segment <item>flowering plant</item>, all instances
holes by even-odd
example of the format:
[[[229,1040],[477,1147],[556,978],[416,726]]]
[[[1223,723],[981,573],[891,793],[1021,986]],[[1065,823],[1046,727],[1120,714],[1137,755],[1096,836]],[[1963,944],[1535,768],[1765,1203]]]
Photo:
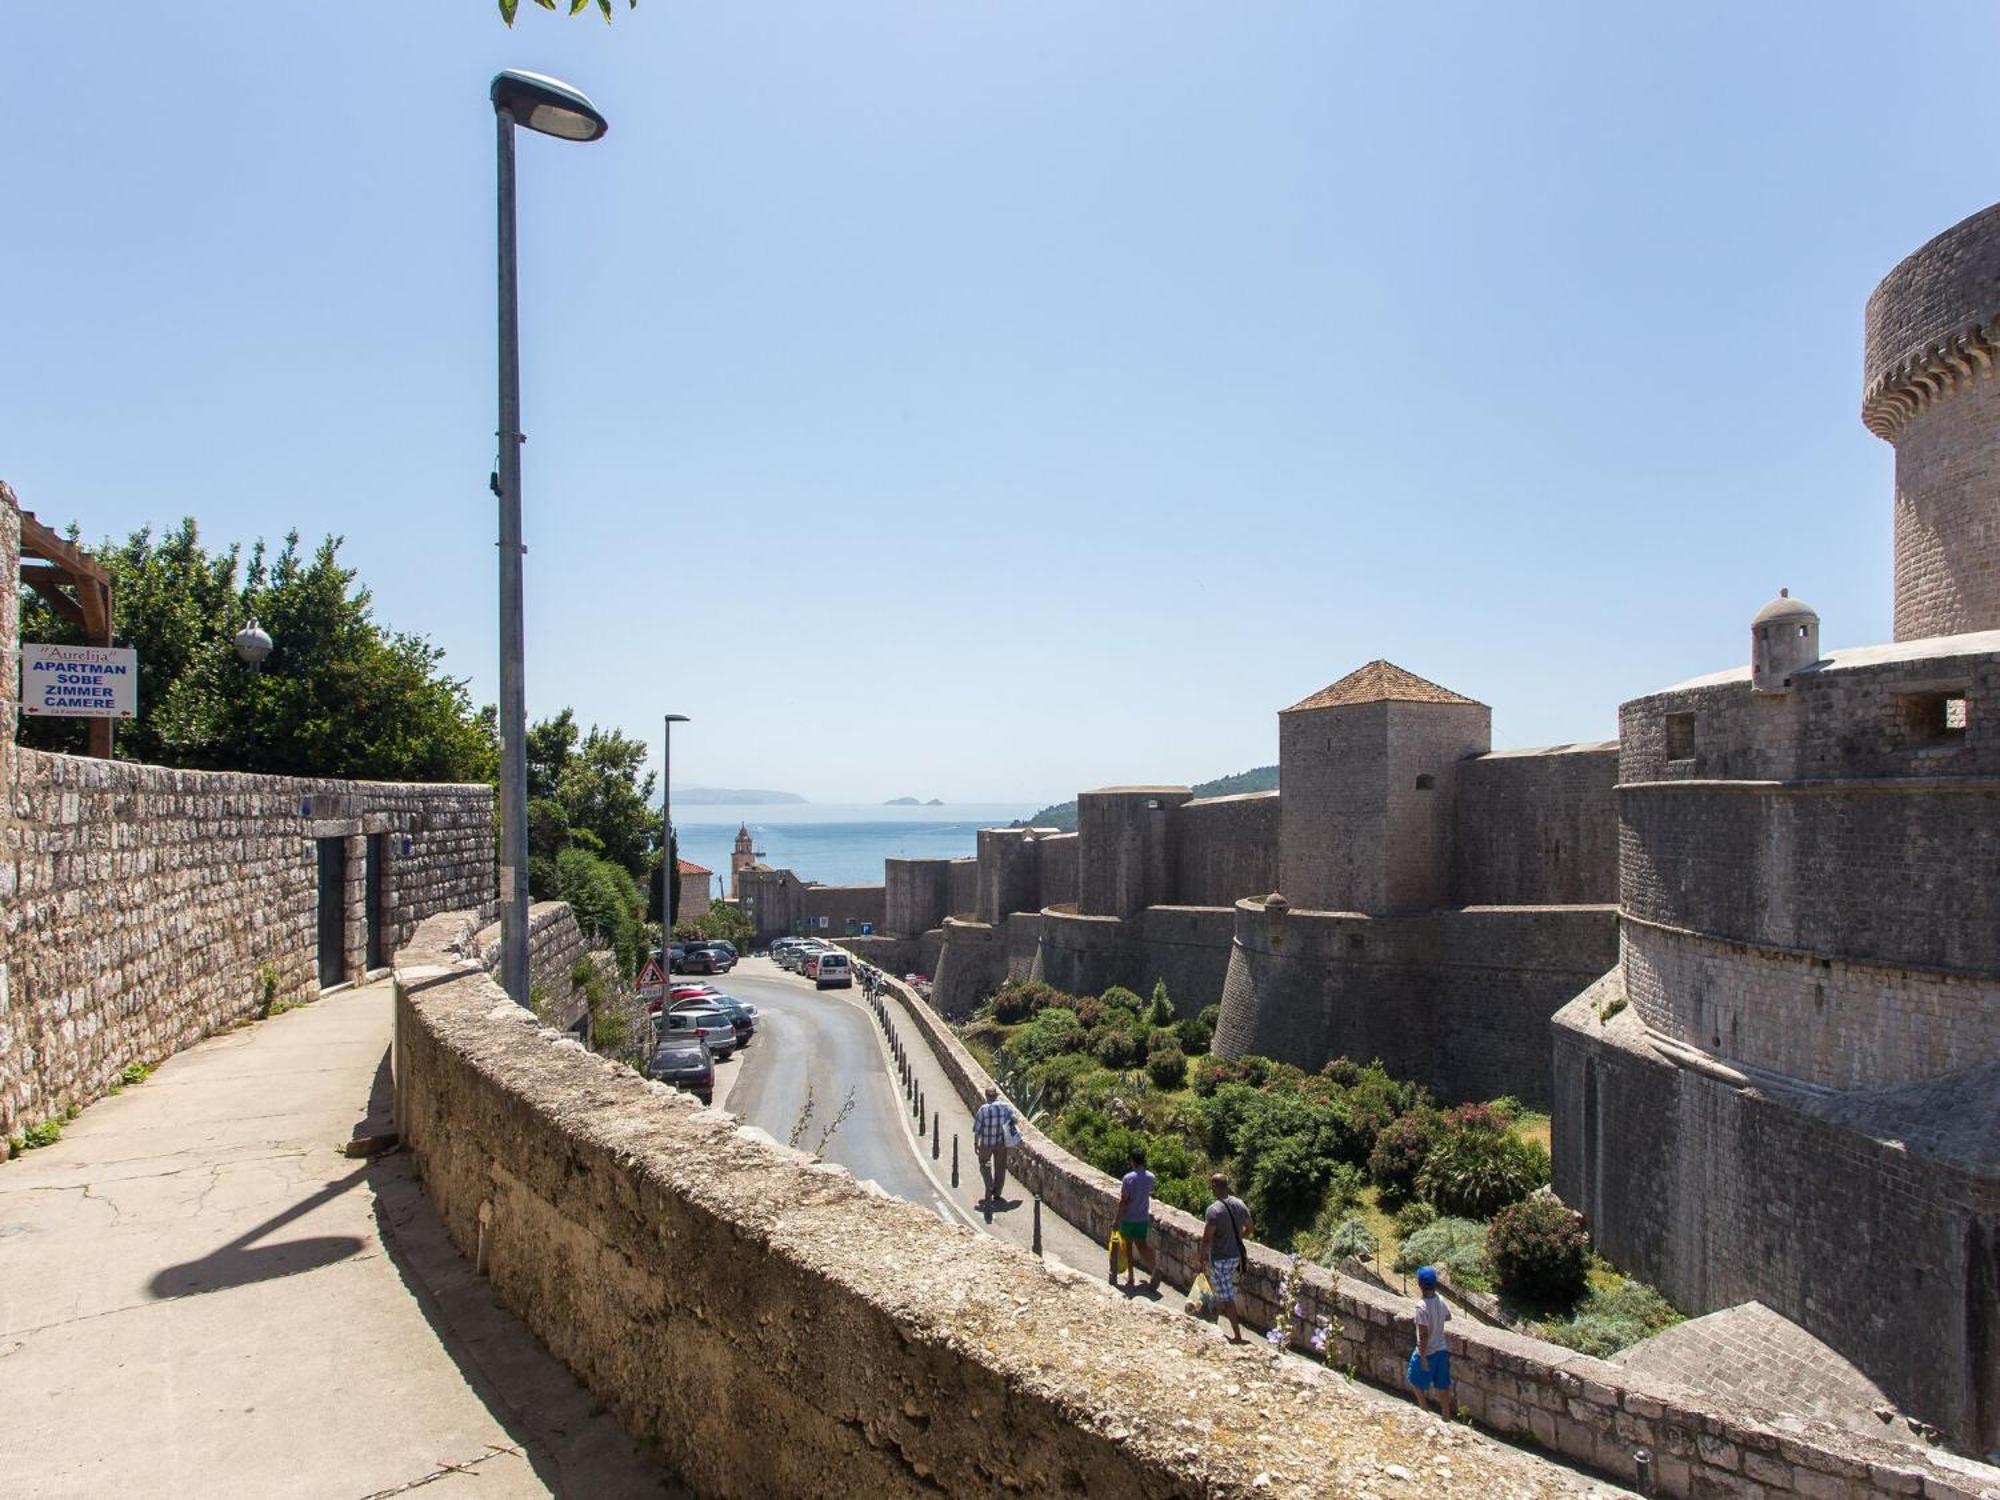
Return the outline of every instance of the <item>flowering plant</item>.
[[[1287,1261],[1278,1290],[1280,1317],[1264,1338],[1275,1349],[1291,1348],[1302,1333],[1307,1348],[1317,1357],[1325,1359],[1339,1334],[1339,1324],[1325,1312],[1310,1318],[1304,1296],[1304,1262],[1300,1256],[1294,1254]]]

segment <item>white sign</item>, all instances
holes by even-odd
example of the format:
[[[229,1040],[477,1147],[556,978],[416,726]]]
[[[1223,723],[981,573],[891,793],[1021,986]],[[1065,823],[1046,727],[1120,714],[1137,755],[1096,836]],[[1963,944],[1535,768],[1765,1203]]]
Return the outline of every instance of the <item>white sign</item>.
[[[649,957],[638,976],[637,985],[639,998],[648,1004],[664,1000],[667,984],[667,976],[657,959]]]
[[[22,643],[21,650],[21,709],[26,716],[58,716],[129,719],[137,714],[137,652],[131,649]]]

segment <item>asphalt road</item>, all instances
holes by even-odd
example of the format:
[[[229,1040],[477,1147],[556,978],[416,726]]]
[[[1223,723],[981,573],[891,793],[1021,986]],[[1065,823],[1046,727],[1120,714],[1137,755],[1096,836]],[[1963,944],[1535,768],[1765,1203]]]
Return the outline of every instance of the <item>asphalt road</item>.
[[[709,982],[759,1009],[758,1031],[750,1046],[718,1069],[717,1104],[780,1141],[788,1141],[810,1089],[814,1112],[798,1144],[897,1195],[957,1221],[918,1158],[909,1114],[858,989],[821,991],[763,959],[745,959],[734,971]],[[852,1090],[853,1108],[822,1149],[821,1134],[833,1121]]]

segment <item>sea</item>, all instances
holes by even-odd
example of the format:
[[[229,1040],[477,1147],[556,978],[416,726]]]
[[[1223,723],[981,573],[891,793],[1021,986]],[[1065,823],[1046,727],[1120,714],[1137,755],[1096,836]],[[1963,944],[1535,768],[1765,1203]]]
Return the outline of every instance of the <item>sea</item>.
[[[747,826],[764,865],[791,869],[803,879],[823,884],[880,884],[886,857],[957,858],[974,856],[978,829],[1003,826],[1032,815],[1038,803],[946,804],[934,806],[875,806],[804,803],[800,804],[696,805],[674,810],[682,857],[709,868],[718,878],[711,894],[726,895],[730,856],[739,826]]]

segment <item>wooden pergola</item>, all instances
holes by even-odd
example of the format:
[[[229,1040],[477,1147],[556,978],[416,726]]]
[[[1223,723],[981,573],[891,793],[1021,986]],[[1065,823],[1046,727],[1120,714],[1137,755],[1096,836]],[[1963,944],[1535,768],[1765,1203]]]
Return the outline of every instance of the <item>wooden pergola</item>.
[[[112,580],[108,572],[85,552],[40,522],[31,511],[21,510],[20,581],[84,634],[84,644],[105,647],[113,646],[114,604]],[[106,759],[112,755],[114,721],[94,717],[88,721],[88,755]]]

